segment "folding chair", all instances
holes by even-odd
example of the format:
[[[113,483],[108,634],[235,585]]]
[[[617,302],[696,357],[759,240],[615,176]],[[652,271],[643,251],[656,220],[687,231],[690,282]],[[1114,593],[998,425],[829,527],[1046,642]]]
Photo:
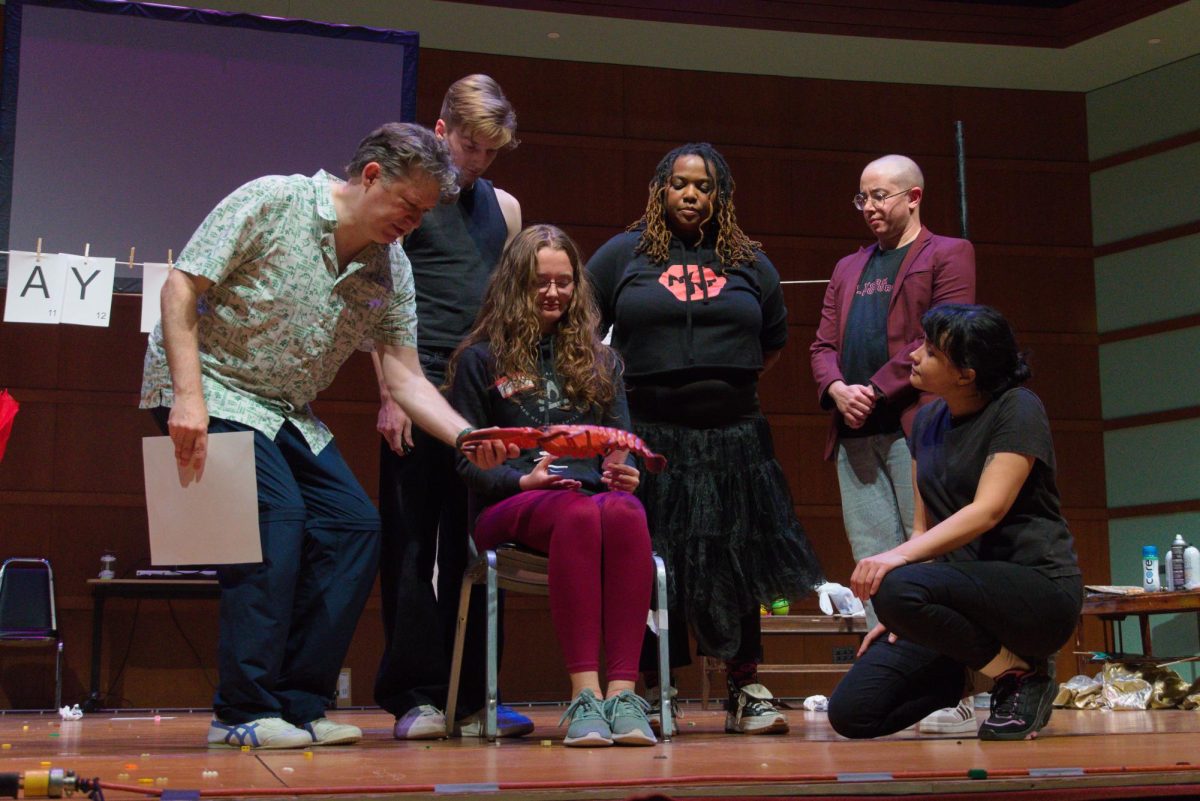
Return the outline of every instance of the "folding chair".
[[[50,564],[46,559],[30,558],[9,558],[0,565],[0,645],[37,646],[54,645],[56,654],[55,675],[55,710],[62,706],[62,662],[64,645],[57,625],[53,575]]]
[[[478,556],[465,571],[461,590],[446,712],[447,737],[453,734],[472,585],[486,584],[487,628],[486,667],[485,736],[490,742],[497,738],[498,673],[498,627],[499,589],[534,595],[548,595],[548,556],[513,544],[505,543]],[[655,569],[655,587],[651,605],[658,637],[658,661],[660,688],[669,686],[669,667],[667,594],[666,571],[663,559],[652,553]],[[663,740],[668,742],[675,731],[670,700],[662,704],[661,727]]]

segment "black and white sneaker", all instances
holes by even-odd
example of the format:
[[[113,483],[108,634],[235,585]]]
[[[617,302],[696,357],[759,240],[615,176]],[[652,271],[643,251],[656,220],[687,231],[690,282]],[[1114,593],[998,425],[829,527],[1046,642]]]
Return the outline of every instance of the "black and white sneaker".
[[[732,692],[726,703],[727,713],[725,724],[725,733],[754,734],[783,734],[789,731],[788,719],[773,705],[773,694],[759,682],[743,686]]]
[[[646,690],[646,699],[649,705],[647,716],[653,733],[658,737],[662,737],[662,695],[660,687],[653,687]],[[668,688],[667,694],[673,719],[677,720],[683,716],[676,696],[678,692],[677,688],[673,685]],[[675,734],[679,734],[678,724],[675,726]]]
[[[982,740],[1016,740],[1035,739],[1040,731],[1049,721],[1057,688],[1054,679],[1043,669],[1035,669],[1026,672],[1010,671],[998,677],[992,692],[990,716],[979,726],[978,737]]]

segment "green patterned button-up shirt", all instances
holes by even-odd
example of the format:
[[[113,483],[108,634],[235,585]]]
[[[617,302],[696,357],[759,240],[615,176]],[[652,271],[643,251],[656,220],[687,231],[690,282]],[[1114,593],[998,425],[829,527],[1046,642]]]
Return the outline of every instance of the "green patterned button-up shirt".
[[[308,404],[333,381],[337,371],[354,350],[367,341],[416,347],[415,296],[411,266],[400,245],[371,245],[339,274],[334,238],[336,217],[331,191],[337,179],[322,171],[313,176],[269,176],[249,182],[228,196],[208,215],[180,255],[175,268],[215,282],[199,301],[199,344],[203,392],[210,416],[239,422],[274,438],[286,420],[294,423],[315,453],[333,440],[329,430],[313,414]],[[173,396],[160,323],[149,338],[140,405],[144,408],[173,405]]]

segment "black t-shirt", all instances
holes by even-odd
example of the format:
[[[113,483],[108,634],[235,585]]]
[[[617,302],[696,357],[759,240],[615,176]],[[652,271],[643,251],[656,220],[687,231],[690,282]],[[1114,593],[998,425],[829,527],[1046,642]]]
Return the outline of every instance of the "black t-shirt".
[[[412,264],[416,295],[418,322],[418,348],[446,350],[457,346],[473,326],[487,282],[504,248],[508,230],[491,182],[480,177],[473,185],[461,191],[455,203],[438,205],[423,217],[420,227],[407,236],[402,245]]]
[[[847,384],[868,384],[871,378],[889,359],[887,331],[888,314],[899,269],[912,244],[886,251],[877,247],[866,264],[859,279],[848,315],[840,360],[843,378]],[[839,437],[856,437],[895,432],[901,429],[900,412],[884,399],[878,402],[862,427],[856,429],[848,427],[839,416]]]
[[[988,455],[996,453],[1017,453],[1034,457],[1033,467],[1010,509],[996,526],[968,544],[939,558],[946,561],[986,560],[1005,561],[1032,567],[1052,577],[1080,575],[1072,537],[1061,512],[1055,477],[1056,465],[1048,419],[1041,401],[1031,391],[1018,387],[1006,392],[977,413],[962,419],[952,419],[945,401],[940,398],[918,411],[908,443],[917,465],[918,485],[930,528],[972,502]]]

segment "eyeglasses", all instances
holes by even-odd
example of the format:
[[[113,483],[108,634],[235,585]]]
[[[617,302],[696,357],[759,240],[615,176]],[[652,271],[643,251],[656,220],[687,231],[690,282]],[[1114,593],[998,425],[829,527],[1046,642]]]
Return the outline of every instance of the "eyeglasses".
[[[549,292],[551,286],[555,287],[559,293],[566,293],[571,291],[574,284],[574,280],[570,278],[564,278],[556,280],[540,280],[535,283],[536,291],[540,294],[544,294]]]
[[[890,194],[886,194],[886,190],[876,190],[868,195],[860,192],[854,196],[852,202],[855,208],[859,211],[863,211],[869,203],[878,206],[888,199],[899,195],[908,193],[913,188],[913,187]]]

